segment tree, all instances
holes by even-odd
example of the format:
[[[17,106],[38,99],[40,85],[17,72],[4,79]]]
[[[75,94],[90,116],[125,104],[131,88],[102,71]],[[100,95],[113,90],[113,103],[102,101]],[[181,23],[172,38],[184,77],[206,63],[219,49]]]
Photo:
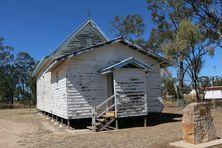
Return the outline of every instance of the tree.
[[[222,1],[220,0],[184,0],[185,4],[186,5],[184,5],[187,10],[187,8],[191,9],[192,13],[192,17],[195,18],[195,22],[196,22],[207,30],[208,33],[210,38],[212,38],[212,42],[213,40],[214,44],[218,44],[221,48],[222,30]]]
[[[192,87],[195,88],[197,101],[200,101],[199,90],[199,74],[203,66],[204,61],[203,58],[206,54],[208,54],[212,56],[214,53],[214,47],[210,46],[209,40],[210,40],[207,36],[206,30],[198,25],[194,25],[193,23],[188,20],[182,20],[178,29],[176,32],[176,34],[171,42],[167,44],[163,47],[166,51],[170,50],[174,52],[179,50],[183,52],[184,53],[182,59],[184,62],[185,68],[185,72],[190,76],[191,80]]]
[[[151,13],[153,22],[155,26],[152,30],[148,44],[150,48],[158,49],[162,49],[161,52],[175,63],[175,67],[177,68],[178,97],[180,98],[183,91],[183,82],[186,72],[190,72],[188,73],[192,75],[191,71],[187,71],[187,69],[183,62],[187,63],[186,59],[183,57],[187,56],[186,50],[163,50],[163,47],[167,45],[174,45],[171,43],[175,42],[175,36],[179,37],[178,36],[178,31],[181,21],[188,20],[199,26],[203,35],[201,38],[202,48],[199,44],[198,46],[203,49],[202,51],[209,47],[213,49],[217,46],[220,46],[221,40],[220,36],[221,32],[221,11],[221,5],[218,5],[215,0],[203,1],[205,0],[147,0],[148,5],[148,9]],[[189,67],[189,70],[194,69],[198,70],[198,66],[202,65],[204,61],[198,60],[198,57],[203,55],[201,54],[199,55],[195,55],[192,57],[193,61],[191,62],[195,63],[195,67]]]
[[[14,75],[12,74],[15,74],[10,72],[13,71],[13,67],[11,64],[13,60],[14,57],[12,53],[13,49],[12,47],[5,45],[4,44],[4,39],[0,37],[0,97],[2,101],[6,101],[9,104],[13,104],[14,90],[15,86]]]
[[[172,50],[168,48],[165,48],[169,50],[164,50],[165,45],[169,45],[169,43],[173,43],[175,36],[177,36],[177,31],[179,27],[180,23],[181,20],[190,18],[191,14],[190,10],[188,9],[184,9],[184,2],[181,0],[147,0],[148,4],[148,10],[151,12],[152,20],[155,26],[154,27],[151,32],[150,37],[148,41],[148,47],[154,49],[154,50],[162,53],[163,54],[174,63],[174,66],[177,70],[177,80],[175,86],[176,86],[175,91],[176,89],[177,99],[181,100],[183,99],[184,79],[185,72],[184,67],[184,63],[183,58],[185,53],[181,50]]]
[[[124,17],[116,16],[113,21],[110,22],[112,28],[112,32],[114,32],[116,36],[120,36],[129,40],[132,42],[142,46],[145,46],[145,42],[143,38],[144,31],[145,29],[145,25],[143,19],[140,15],[136,14],[131,14],[133,15],[128,15]]]
[[[202,76],[202,78],[201,76],[199,80],[200,82],[200,87],[204,88],[205,87],[218,86],[222,86],[222,77],[218,76],[210,76],[212,77],[206,76]]]
[[[31,74],[35,67],[37,63],[35,61],[29,54],[25,52],[21,52],[17,54],[16,58],[14,60],[13,49],[13,48],[9,46],[4,45],[3,40],[4,42],[3,38],[0,38],[0,101],[4,103],[10,104],[14,104],[14,99],[20,100],[24,102],[32,103],[32,104],[36,102],[35,100],[36,96],[35,79]]]
[[[163,91],[163,95],[167,94],[171,95],[175,95],[176,93],[174,87],[174,81],[176,80],[171,77],[166,77],[162,79],[163,86],[162,90],[163,89],[162,93]]]
[[[16,97],[18,101],[20,100],[33,100],[35,96],[33,93],[35,93],[35,88],[33,85],[34,82],[35,84],[35,80],[31,75],[31,73],[34,69],[36,65],[36,63],[34,59],[26,52],[22,52],[18,53],[15,59],[14,63],[15,69],[15,71],[17,75],[16,92],[17,92]],[[32,102],[34,101],[30,101]]]

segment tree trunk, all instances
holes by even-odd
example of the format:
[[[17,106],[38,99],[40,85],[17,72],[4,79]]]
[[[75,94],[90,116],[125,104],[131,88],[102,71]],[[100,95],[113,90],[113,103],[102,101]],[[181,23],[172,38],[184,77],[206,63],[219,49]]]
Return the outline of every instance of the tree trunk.
[[[177,96],[177,106],[179,107],[183,107],[185,104],[183,92],[184,85],[183,80],[184,67],[183,66],[183,61],[179,59],[180,63],[179,61],[179,64],[177,72],[177,77],[178,81],[177,79],[178,83],[176,88],[177,90],[176,89]]]
[[[195,88],[197,102],[200,102],[200,98],[198,84],[198,77],[196,73],[194,73],[194,81],[193,79],[194,85],[194,90]]]

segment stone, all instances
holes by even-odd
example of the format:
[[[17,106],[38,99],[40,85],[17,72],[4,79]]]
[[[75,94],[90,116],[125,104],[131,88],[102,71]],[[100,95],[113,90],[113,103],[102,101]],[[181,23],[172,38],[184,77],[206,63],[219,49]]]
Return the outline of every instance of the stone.
[[[201,102],[199,103],[192,103],[187,106],[183,111],[182,127],[183,133],[183,140],[186,142],[194,144],[200,144],[198,143],[208,142],[217,139],[216,132],[213,122],[213,119],[211,115],[210,105],[207,103]]]

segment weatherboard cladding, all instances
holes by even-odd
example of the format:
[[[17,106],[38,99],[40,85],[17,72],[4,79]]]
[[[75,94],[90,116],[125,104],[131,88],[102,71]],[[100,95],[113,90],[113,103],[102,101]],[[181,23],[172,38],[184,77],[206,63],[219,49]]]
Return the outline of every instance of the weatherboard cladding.
[[[44,66],[45,72],[40,67],[42,74],[36,70],[38,74],[37,87],[37,107],[42,110],[46,111],[67,119],[74,119],[91,117],[91,107],[97,105],[108,98],[107,83],[106,75],[101,75],[98,71],[103,68],[121,61],[130,57],[132,57],[152,67],[153,69],[140,78],[140,76],[146,71],[143,69],[137,69],[141,72],[136,71],[135,77],[137,77],[137,82],[132,82],[129,77],[120,76],[115,86],[116,88],[125,87],[124,89],[130,89],[130,87],[137,87],[134,91],[137,96],[131,97],[127,94],[121,94],[122,100],[120,99],[118,103],[121,117],[127,116],[131,113],[134,115],[143,115],[147,113],[147,109],[150,112],[160,112],[162,108],[160,93],[160,68],[159,59],[169,64],[167,61],[159,57],[155,59],[153,55],[149,54],[142,49],[135,46],[122,39],[118,39],[110,41],[106,41],[106,39],[94,24],[88,22],[81,27],[81,29],[76,32],[69,38],[62,43],[62,45],[51,54],[52,58],[55,54],[61,55],[67,52],[72,52],[64,56],[57,58],[51,62],[56,63],[50,67]],[[134,109],[132,110],[127,106],[126,99],[132,100],[128,104]],[[131,74],[127,74],[125,75],[132,76]],[[136,102],[133,106],[132,102]],[[121,84],[123,83],[127,83],[126,85]],[[94,50],[88,50],[90,49],[96,49]],[[70,55],[76,55],[74,56],[68,56]],[[48,80],[44,80],[45,77]],[[138,83],[136,84],[130,84],[132,83]]]
[[[121,61],[129,57],[129,56],[133,56],[138,59],[147,64],[151,64],[154,70],[152,72],[148,72],[145,76],[142,75],[146,71],[143,69],[138,69],[137,67],[134,74],[131,70],[131,73],[125,75],[129,77],[134,75],[139,78],[134,82],[132,82],[136,84],[131,84],[130,78],[125,80],[127,84],[121,86],[135,86],[135,96],[128,98],[132,99],[131,106],[133,101],[135,103],[132,107],[133,111],[126,107],[127,103],[123,100],[123,102],[119,101],[120,117],[130,116],[130,112],[133,115],[143,115],[147,113],[147,109],[150,112],[160,112],[162,108],[160,97],[160,85],[157,83],[160,83],[160,75],[159,66],[158,62],[147,56],[121,44],[116,45],[115,44],[105,47],[97,48],[96,50],[92,50],[82,55],[75,56],[67,61],[67,88],[68,110],[68,115],[70,119],[84,118],[91,117],[91,106],[96,106],[107,98],[108,98],[107,83],[106,75],[102,75],[97,71],[106,65],[110,65],[111,63]],[[123,75],[119,75],[118,81],[122,81]],[[123,94],[122,93],[120,98],[124,98]],[[119,87],[121,82],[115,87]],[[127,91],[125,95],[129,95]],[[145,93],[145,92],[149,92],[149,95]],[[119,70],[113,71],[118,72]],[[141,75],[144,76],[140,78]],[[136,93],[138,95],[136,98]],[[121,105],[121,103],[125,105]],[[121,49],[121,51],[118,50]]]
[[[145,115],[147,114],[147,110],[146,91],[145,76],[145,72],[143,69],[133,68],[123,68],[117,71],[114,71],[114,85],[115,91],[118,95],[116,99],[117,107],[117,113],[118,117],[123,117],[136,116]]]

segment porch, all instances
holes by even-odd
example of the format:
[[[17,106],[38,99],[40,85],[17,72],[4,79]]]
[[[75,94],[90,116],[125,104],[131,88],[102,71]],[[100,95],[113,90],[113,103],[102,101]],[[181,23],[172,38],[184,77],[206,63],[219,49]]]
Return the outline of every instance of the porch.
[[[102,75],[107,75],[107,82],[108,94],[110,97],[105,100],[97,106],[93,106],[91,110],[92,116],[92,127],[87,127],[94,131],[100,131],[114,129],[118,129],[118,119],[120,118],[129,117],[144,116],[144,125],[146,125],[146,117],[148,113],[147,104],[146,80],[146,76],[149,72],[153,70],[152,67],[132,57],[131,57],[112,65],[110,65],[99,71]],[[110,126],[115,120],[115,128]]]

